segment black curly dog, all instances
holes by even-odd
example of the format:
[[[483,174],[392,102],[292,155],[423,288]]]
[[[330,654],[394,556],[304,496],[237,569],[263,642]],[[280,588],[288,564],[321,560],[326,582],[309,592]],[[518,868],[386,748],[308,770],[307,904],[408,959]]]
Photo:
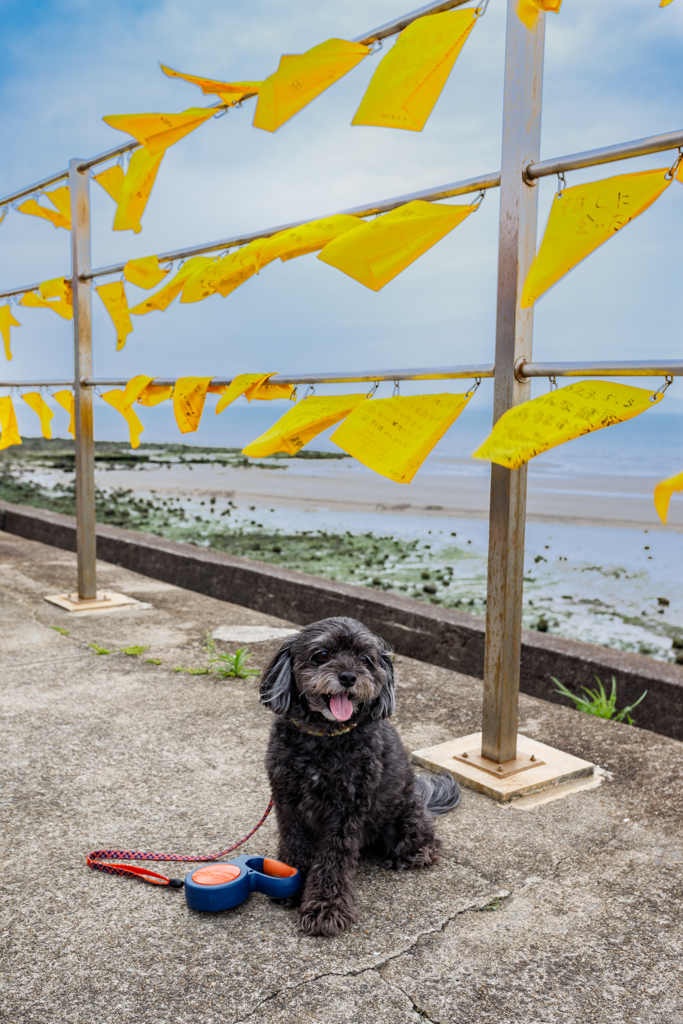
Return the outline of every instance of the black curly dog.
[[[398,735],[386,720],[395,710],[394,677],[390,646],[355,619],[340,617],[314,622],[285,643],[263,674],[260,690],[261,701],[275,713],[266,759],[280,834],[278,858],[300,870],[304,881],[299,911],[300,928],[313,935],[334,935],[358,920],[351,883],[362,851],[381,855],[385,868],[406,869],[427,867],[439,862],[442,843],[434,834],[433,815],[445,813],[459,804],[459,786],[448,773],[429,779],[414,776]]]

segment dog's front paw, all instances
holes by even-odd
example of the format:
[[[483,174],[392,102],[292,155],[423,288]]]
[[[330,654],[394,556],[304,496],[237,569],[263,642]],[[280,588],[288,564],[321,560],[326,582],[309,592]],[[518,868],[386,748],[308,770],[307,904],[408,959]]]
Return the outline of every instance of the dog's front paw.
[[[411,870],[420,869],[440,864],[443,844],[439,838],[435,838],[417,850],[403,852],[384,864],[396,870]]]
[[[350,925],[358,922],[358,914],[355,906],[351,900],[343,900],[338,902],[327,902],[319,904],[314,904],[309,901],[302,905],[299,911],[299,925],[301,930],[311,935],[324,936],[330,936],[340,934]]]

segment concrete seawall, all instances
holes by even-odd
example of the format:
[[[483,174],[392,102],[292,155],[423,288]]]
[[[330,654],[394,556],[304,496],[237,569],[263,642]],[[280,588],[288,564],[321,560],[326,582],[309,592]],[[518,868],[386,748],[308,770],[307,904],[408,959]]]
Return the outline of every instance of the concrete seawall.
[[[478,678],[483,676],[484,646],[484,620],[453,609],[445,609],[408,598],[327,580],[305,573],[120,528],[97,525],[97,558],[168,583],[302,624],[335,615],[346,615],[361,619],[393,645],[399,654]],[[648,657],[527,630],[522,631],[521,691],[560,704],[551,676],[578,693],[580,686],[594,686],[597,675],[609,689],[612,675],[617,679],[620,707],[633,703],[647,689],[648,695],[635,714],[638,726],[683,741],[683,667],[656,661]],[[32,507],[0,502],[0,530],[73,552],[76,542],[75,518]]]

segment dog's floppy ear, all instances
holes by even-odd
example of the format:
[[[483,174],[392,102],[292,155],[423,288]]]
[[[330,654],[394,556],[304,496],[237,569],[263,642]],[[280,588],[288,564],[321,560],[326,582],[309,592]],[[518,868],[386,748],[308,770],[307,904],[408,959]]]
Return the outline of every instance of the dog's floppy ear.
[[[390,654],[387,652],[380,655],[381,662],[386,674],[386,679],[376,703],[372,711],[372,718],[375,719],[387,718],[393,715],[395,711],[395,700],[394,677],[393,661]]]
[[[291,643],[286,643],[271,662],[264,672],[260,686],[260,700],[276,714],[284,714],[289,710],[291,699],[291,687],[293,680],[293,670],[290,649]]]

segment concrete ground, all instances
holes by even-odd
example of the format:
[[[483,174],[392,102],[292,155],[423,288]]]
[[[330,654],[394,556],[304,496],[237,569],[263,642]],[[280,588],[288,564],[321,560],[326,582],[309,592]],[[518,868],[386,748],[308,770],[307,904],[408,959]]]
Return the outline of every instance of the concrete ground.
[[[84,862],[87,851],[104,846],[186,852],[219,850],[252,829],[268,803],[269,789],[262,763],[271,715],[256,701],[255,682],[176,672],[173,667],[204,664],[203,635],[219,626],[278,625],[289,623],[101,564],[100,585],[137,597],[144,606],[75,618],[42,600],[44,595],[74,588],[74,555],[0,532],[0,587],[3,715],[1,809],[0,1019],[14,1022],[201,1024],[335,1024],[351,1020],[371,1024],[493,1024],[678,1023],[683,1019],[681,897],[683,744],[521,696],[521,732],[600,764],[610,774],[600,787],[527,809],[500,805],[466,790],[460,808],[437,823],[446,846],[442,866],[425,872],[391,873],[364,861],[356,879],[361,922],[337,939],[310,938],[297,932],[295,913],[256,894],[238,909],[209,915],[188,910],[183,892],[89,871]],[[479,728],[481,682],[402,657],[397,659],[399,708],[395,723],[408,749],[421,748]],[[240,852],[275,854],[277,825],[271,818]],[[255,667],[262,667],[280,641],[250,643]],[[143,655],[125,655],[121,647],[150,645]],[[240,644],[219,642],[218,649],[232,651]],[[98,656],[88,642],[113,652]]]

